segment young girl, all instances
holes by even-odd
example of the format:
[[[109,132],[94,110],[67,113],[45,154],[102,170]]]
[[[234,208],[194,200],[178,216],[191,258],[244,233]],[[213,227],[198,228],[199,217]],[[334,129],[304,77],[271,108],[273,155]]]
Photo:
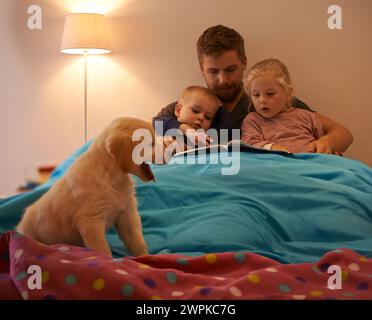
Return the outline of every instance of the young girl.
[[[293,89],[291,79],[287,68],[282,62],[276,59],[266,59],[255,64],[248,73],[245,83],[247,93],[250,97],[254,107],[254,112],[250,112],[244,120],[241,128],[242,132],[241,140],[254,146],[272,150],[279,150],[294,153],[307,152],[307,148],[308,144],[318,139],[324,134],[322,126],[316,114],[310,111],[292,107]]]

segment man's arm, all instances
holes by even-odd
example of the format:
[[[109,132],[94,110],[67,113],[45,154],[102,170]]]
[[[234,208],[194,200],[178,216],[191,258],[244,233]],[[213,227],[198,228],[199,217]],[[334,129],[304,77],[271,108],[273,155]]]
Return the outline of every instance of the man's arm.
[[[328,118],[323,115],[316,113],[322,125],[325,135],[313,142],[309,144],[308,148],[308,152],[327,153],[335,153],[342,152],[346,151],[353,141],[353,137],[351,133],[347,128]],[[309,106],[302,101],[295,97],[294,97],[293,101],[293,105],[295,108],[299,108],[311,111],[313,111]]]
[[[175,115],[175,107],[177,103],[178,102],[174,102],[161,109],[159,113],[155,116],[152,119],[152,123],[157,135],[164,135],[165,132],[170,129],[175,129],[179,127],[181,123],[177,121],[177,119]]]
[[[351,133],[347,128],[328,118],[323,115],[316,113],[322,125],[325,135],[313,142],[308,145],[308,152],[327,153],[333,153],[342,152],[346,151],[353,141],[353,137]]]

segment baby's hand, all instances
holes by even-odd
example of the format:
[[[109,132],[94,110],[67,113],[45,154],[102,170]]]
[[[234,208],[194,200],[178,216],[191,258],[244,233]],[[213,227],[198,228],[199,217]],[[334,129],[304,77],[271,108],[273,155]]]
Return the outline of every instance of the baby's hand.
[[[191,125],[186,123],[182,123],[178,128],[180,130],[186,135],[187,131],[190,130],[196,130],[194,129],[196,128]]]
[[[189,141],[196,146],[195,147],[200,147],[209,146],[213,141],[211,137],[207,135],[204,131],[200,131],[202,130],[200,129],[196,131],[194,130],[187,130],[186,134],[188,142]],[[194,147],[195,146],[188,146],[190,147]]]
[[[165,137],[160,137],[158,138],[163,144],[164,149],[174,142],[176,140],[171,136],[163,136]]]
[[[275,151],[281,151],[288,152],[289,154],[289,150],[285,147],[280,145],[274,144],[272,145],[270,150]]]

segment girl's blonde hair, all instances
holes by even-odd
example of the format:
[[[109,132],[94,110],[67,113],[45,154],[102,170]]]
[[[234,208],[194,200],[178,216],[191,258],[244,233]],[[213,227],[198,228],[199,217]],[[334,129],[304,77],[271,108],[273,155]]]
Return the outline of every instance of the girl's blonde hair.
[[[293,88],[292,81],[288,70],[284,63],[277,59],[271,58],[260,61],[255,64],[249,71],[244,81],[246,91],[250,98],[251,98],[251,87],[252,81],[256,78],[265,74],[270,73],[274,76],[279,85],[281,85],[287,94],[289,94]],[[287,106],[288,109],[293,109],[292,102],[289,102]],[[249,112],[253,106],[252,98],[250,102]]]

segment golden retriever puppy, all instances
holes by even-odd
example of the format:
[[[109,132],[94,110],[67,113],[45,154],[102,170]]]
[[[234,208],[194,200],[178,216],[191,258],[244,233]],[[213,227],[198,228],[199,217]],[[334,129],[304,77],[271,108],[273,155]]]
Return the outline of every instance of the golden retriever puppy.
[[[155,138],[154,131],[150,123],[135,118],[118,118],[100,133],[86,152],[79,157],[60,180],[55,183],[39,200],[27,208],[16,230],[29,237],[46,244],[64,243],[88,247],[101,252],[111,255],[111,251],[105,237],[106,230],[112,226],[116,228],[119,236],[126,246],[131,255],[136,256],[147,254],[147,247],[143,237],[141,221],[137,208],[134,183],[129,174],[134,174],[143,181],[150,181],[155,179],[148,164],[144,162],[139,165],[132,160],[132,151],[140,142],[132,141],[132,135],[135,130],[141,128],[149,130],[151,137],[148,147],[154,150]],[[149,161],[153,159],[153,152],[151,154]]]

